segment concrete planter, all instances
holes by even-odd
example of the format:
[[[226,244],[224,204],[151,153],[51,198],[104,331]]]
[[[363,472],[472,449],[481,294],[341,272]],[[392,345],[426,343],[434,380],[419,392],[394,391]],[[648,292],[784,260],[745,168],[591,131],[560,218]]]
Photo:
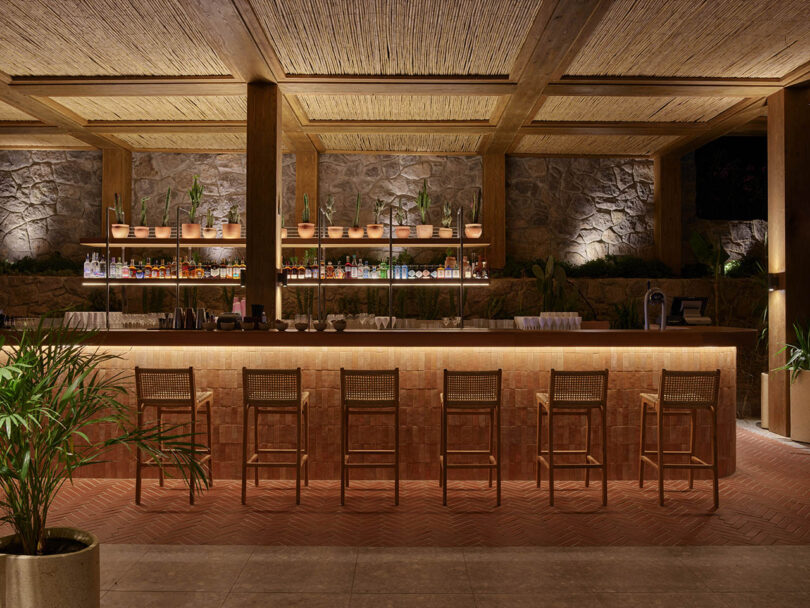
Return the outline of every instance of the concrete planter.
[[[769,429],[769,412],[768,389],[768,373],[761,373],[761,428],[765,429]]]
[[[45,531],[49,538],[61,538],[74,540],[86,544],[86,548],[74,553],[43,556],[25,556],[0,553],[0,573],[2,577],[2,594],[0,598],[0,608],[100,608],[100,574],[99,543],[95,536],[87,532],[69,528],[49,528]],[[14,535],[0,539],[0,552],[14,541]]]
[[[154,226],[155,237],[157,238],[166,239],[171,238],[171,226]]]
[[[201,225],[194,223],[183,223],[181,226],[181,232],[182,238],[201,238]]]
[[[416,231],[416,237],[422,239],[428,238],[432,238],[433,234],[433,225],[424,224],[420,224],[415,227]]]
[[[230,239],[236,239],[241,238],[241,223],[226,223],[222,225],[222,230],[223,238]]]
[[[803,442],[810,443],[810,372],[806,371],[801,371],[794,382],[790,384],[790,436],[792,440]]]

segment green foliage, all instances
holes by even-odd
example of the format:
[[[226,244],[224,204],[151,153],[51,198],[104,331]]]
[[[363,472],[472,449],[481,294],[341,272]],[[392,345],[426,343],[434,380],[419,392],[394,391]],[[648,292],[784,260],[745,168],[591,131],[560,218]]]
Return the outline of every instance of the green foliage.
[[[566,292],[567,277],[565,269],[563,266],[555,262],[553,256],[549,256],[546,260],[543,266],[536,264],[532,267],[532,271],[536,279],[537,289],[541,296],[540,310],[543,312],[564,312],[567,306],[568,298]]]
[[[452,209],[448,200],[442,205],[442,213],[443,213],[441,222],[444,228],[448,228],[452,226]]]
[[[427,224],[428,220],[428,214],[431,204],[431,200],[427,192],[426,178],[423,182],[423,186],[417,196],[416,203],[420,213],[422,224]]]
[[[492,319],[501,318],[503,311],[506,297],[503,295],[493,293],[488,297],[487,302],[486,319]]]
[[[613,304],[613,317],[610,322],[611,329],[642,329],[643,327],[639,311],[638,298],[632,298],[625,302],[617,304]]]
[[[698,262],[707,266],[712,274],[717,278],[724,273],[725,264],[729,259],[729,255],[723,247],[719,237],[712,242],[696,231],[692,231],[690,235],[689,242],[694,255]]]
[[[231,312],[233,305],[233,299],[236,294],[236,287],[231,288],[225,287],[221,287],[221,301],[223,305],[223,312]]]
[[[165,289],[158,287],[149,287],[141,289],[142,303],[142,309],[143,313],[158,312],[164,312],[164,307],[166,299],[167,293]]]
[[[139,226],[147,226],[147,207],[146,202],[152,197],[143,197],[140,199],[139,210],[139,219],[140,221]]]
[[[213,228],[214,226],[215,218],[212,210],[208,209],[206,213],[205,220],[205,227],[209,228]]]
[[[204,188],[199,181],[199,175],[193,175],[193,183],[191,188],[188,192],[191,203],[191,206],[188,212],[189,223],[194,223],[196,219],[197,211],[201,203]]]
[[[161,221],[161,226],[165,227],[169,225],[169,210],[171,199],[171,187],[168,187],[167,193],[164,204]]]
[[[295,287],[296,307],[297,314],[304,314],[310,316],[312,315],[315,292],[315,288],[309,287]]]
[[[0,262],[0,275],[35,275],[68,276],[81,275],[83,271],[83,263],[81,262],[62,257],[58,251],[45,256],[37,258],[25,257],[15,262],[10,262],[6,260]]]
[[[655,260],[650,260],[634,256],[624,255],[608,255],[602,258],[586,262],[578,266],[567,265],[567,273],[569,277],[608,278],[618,277],[625,278],[662,278],[674,276],[671,269],[662,262]]]
[[[376,316],[388,315],[388,305],[387,290],[383,289],[368,287],[370,288],[366,288],[366,309],[368,314],[372,314]]]
[[[415,288],[414,293],[417,311],[417,318],[424,320],[434,320],[440,318],[440,304],[439,299],[441,290],[433,288]]]
[[[322,212],[328,223],[331,227],[333,224],[333,220],[335,209],[334,197],[330,194],[327,199]]]
[[[227,215],[228,223],[233,224],[241,224],[241,216],[239,208],[237,205],[233,205],[228,209]]]
[[[382,213],[385,208],[385,203],[379,199],[377,199],[374,205],[373,210],[374,223],[379,225],[380,221],[380,217]]]
[[[356,198],[355,213],[353,227],[356,228],[360,226],[360,218],[361,200],[361,196],[359,191]]]
[[[0,520],[8,524],[18,536],[20,553],[27,555],[43,554],[45,547],[45,532],[49,511],[59,491],[81,468],[98,462],[115,447],[123,445],[142,450],[147,458],[159,466],[178,465],[184,480],[200,488],[206,483],[204,472],[192,453],[191,435],[179,432],[178,427],[162,428],[156,425],[140,429],[134,426],[135,412],[119,400],[126,394],[125,382],[129,380],[129,372],[108,373],[107,362],[120,358],[94,348],[83,348],[95,333],[74,331],[67,328],[45,328],[41,322],[36,329],[23,331],[16,347],[9,350],[7,360],[0,370]],[[95,432],[98,427],[105,429],[103,433]]]
[[[303,206],[301,222],[304,223],[310,223],[311,214],[310,207],[309,197],[307,193],[303,193]]]
[[[482,206],[482,190],[480,187],[473,196],[471,204],[471,223],[475,224],[480,223],[480,214]]]
[[[126,224],[126,219],[123,207],[121,202],[120,195],[116,192],[114,195],[114,209],[115,223],[122,224]]]
[[[394,213],[395,218],[397,222],[397,225],[401,226],[405,225],[407,218],[407,214],[406,210],[402,207],[402,201],[401,196],[398,200],[398,204],[396,209]]]
[[[790,371],[791,383],[795,381],[801,371],[810,371],[810,325],[806,329],[797,323],[793,325],[796,338],[796,344],[787,344],[779,351],[780,353],[787,352],[788,358],[786,364],[774,371]]]

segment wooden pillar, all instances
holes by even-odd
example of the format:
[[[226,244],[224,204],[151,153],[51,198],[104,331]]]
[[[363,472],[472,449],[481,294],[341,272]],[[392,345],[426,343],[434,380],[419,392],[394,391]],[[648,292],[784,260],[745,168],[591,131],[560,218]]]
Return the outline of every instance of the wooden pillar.
[[[483,173],[482,186],[483,204],[482,214],[483,236],[490,244],[487,254],[489,268],[503,268],[505,264],[506,252],[506,234],[505,221],[506,209],[505,154],[486,154],[482,156]],[[465,217],[467,222],[471,221],[469,211],[465,208]]]
[[[676,274],[680,274],[682,265],[682,222],[681,161],[679,156],[672,155],[654,156],[654,233],[656,258],[667,265]]]
[[[100,224],[102,237],[106,234],[106,228],[107,208],[114,208],[115,193],[119,194],[127,221],[131,220],[132,182],[132,154],[129,150],[105,148],[102,153],[102,191]],[[111,223],[115,223],[115,216],[110,213]]]
[[[780,285],[769,293],[769,370],[785,364],[785,353],[779,353],[785,343],[794,341],[793,324],[798,321],[807,322],[807,312],[810,308],[810,285],[807,268],[807,244],[810,240],[810,141],[810,91],[795,89],[784,89],[768,98],[767,138],[768,142],[768,270],[771,275],[780,275]],[[787,373],[770,371],[768,383],[768,405],[771,431],[786,436],[790,435],[789,377]]]
[[[305,192],[308,196],[310,203],[311,221],[317,225],[322,224],[318,215],[319,202],[318,179],[318,170],[319,154],[313,147],[310,151],[296,150],[296,194],[295,217],[290,223],[291,226],[300,221],[302,211],[304,206],[303,199]]]
[[[282,96],[277,84],[266,82],[251,82],[247,88],[246,200],[246,236],[247,272],[246,281],[248,312],[251,304],[263,304],[269,321],[281,317],[281,295],[277,283],[277,272],[281,259],[281,241],[280,237],[281,217],[281,142]]]

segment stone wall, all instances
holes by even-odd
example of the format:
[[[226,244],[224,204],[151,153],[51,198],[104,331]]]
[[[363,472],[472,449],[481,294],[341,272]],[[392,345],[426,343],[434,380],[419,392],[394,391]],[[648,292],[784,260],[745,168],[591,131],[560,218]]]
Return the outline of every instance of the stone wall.
[[[98,233],[100,224],[101,172],[101,153],[94,151],[52,151],[0,150],[0,258],[15,261],[27,256],[34,257],[59,251],[65,257],[83,258],[86,252],[78,243],[78,237]]]
[[[578,264],[610,254],[629,254],[645,257],[651,257],[654,249],[653,164],[648,160],[614,159],[508,157],[506,166],[507,210],[506,220],[507,240],[507,255],[519,260],[533,260],[550,254],[569,262]]]

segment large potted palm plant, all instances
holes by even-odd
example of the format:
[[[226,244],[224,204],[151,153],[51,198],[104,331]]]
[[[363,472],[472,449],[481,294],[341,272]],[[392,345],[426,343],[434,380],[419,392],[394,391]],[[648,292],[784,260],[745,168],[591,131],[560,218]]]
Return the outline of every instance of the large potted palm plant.
[[[0,351],[6,359],[0,370],[0,518],[15,533],[0,539],[0,608],[98,608],[100,595],[99,543],[92,533],[70,528],[48,528],[48,517],[58,492],[82,468],[97,462],[115,446],[126,445],[142,450],[159,465],[177,464],[186,482],[202,487],[206,478],[191,449],[190,435],[174,427],[170,429],[153,426],[137,429],[133,409],[119,401],[125,393],[126,372],[110,372],[104,364],[119,357],[87,345],[91,333],[62,328],[45,328],[41,323],[38,328],[23,331],[12,345],[3,350],[4,342],[0,339]],[[94,432],[102,424],[104,433]]]
[[[796,338],[796,344],[788,344],[779,352],[786,352],[788,357],[785,365],[778,369],[787,371],[790,375],[790,437],[794,440],[802,442],[810,442],[810,326],[806,329],[799,324],[794,324],[794,331]]]

